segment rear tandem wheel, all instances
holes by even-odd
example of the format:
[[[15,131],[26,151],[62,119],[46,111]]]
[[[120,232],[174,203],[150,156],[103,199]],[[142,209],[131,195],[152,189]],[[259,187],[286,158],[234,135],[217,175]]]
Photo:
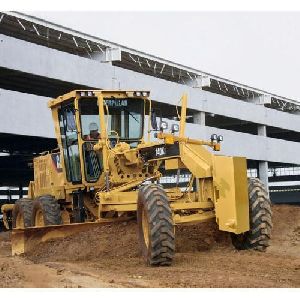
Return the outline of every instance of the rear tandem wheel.
[[[62,224],[62,218],[61,213],[60,206],[56,200],[55,199],[55,198],[50,195],[44,195],[39,197],[33,202],[32,219],[32,226],[39,226],[58,225]]]

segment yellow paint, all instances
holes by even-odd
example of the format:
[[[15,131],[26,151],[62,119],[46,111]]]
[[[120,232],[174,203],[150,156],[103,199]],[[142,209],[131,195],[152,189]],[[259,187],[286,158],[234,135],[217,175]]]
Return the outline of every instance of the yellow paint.
[[[29,198],[33,199],[41,195],[49,194],[59,200],[63,211],[63,223],[69,223],[73,207],[73,192],[83,191],[83,202],[88,215],[87,220],[99,221],[112,220],[117,220],[128,212],[135,212],[137,208],[138,187],[146,181],[157,181],[161,176],[159,169],[163,164],[166,170],[188,169],[192,175],[190,182],[185,190],[177,188],[166,190],[174,216],[174,223],[179,224],[192,224],[207,221],[215,218],[221,230],[237,233],[244,232],[249,229],[249,219],[246,170],[246,160],[241,158],[218,156],[209,151],[207,146],[216,151],[220,151],[220,145],[217,141],[191,139],[185,136],[187,101],[187,94],[182,95],[181,106],[180,127],[178,135],[166,132],[158,132],[156,142],[150,142],[150,125],[152,103],[148,97],[136,97],[134,91],[123,91],[95,90],[91,91],[96,99],[99,108],[100,130],[101,138],[94,144],[92,148],[101,159],[103,170],[97,182],[87,182],[84,171],[85,165],[82,147],[85,142],[81,134],[81,121],[79,108],[80,94],[81,90],[76,90],[49,101],[48,105],[51,109],[58,145],[58,149],[52,153],[48,152],[34,159],[34,179],[29,186]],[[108,119],[107,114],[109,110],[104,100],[112,97],[118,99],[131,98],[135,101],[144,101],[144,117],[149,114],[148,123],[148,139],[141,138],[138,142],[137,146],[131,147],[127,140],[119,140],[119,132],[116,146],[111,148],[108,129]],[[59,120],[59,109],[69,101],[73,101],[75,110],[75,121],[78,131],[79,159],[80,163],[82,180],[78,183],[69,182],[67,178]],[[167,157],[152,156],[145,161],[143,153],[155,152],[155,146],[178,145],[180,154]],[[61,170],[56,169],[52,156],[55,152],[60,156]],[[46,237],[51,236],[51,232]]]
[[[207,221],[215,218],[215,215],[213,211],[206,211],[208,212],[196,213],[189,215],[183,215],[175,214],[174,217],[174,221],[176,225],[181,224],[188,224],[190,225],[205,222]]]
[[[249,206],[247,182],[246,163],[246,158],[235,157],[215,156],[214,159],[214,185],[216,197],[215,200],[215,208],[216,216],[220,230],[229,231],[238,234],[249,230]]]
[[[168,170],[175,170],[180,168],[184,168],[185,167],[181,160],[178,158],[174,158],[176,159],[169,159],[165,161],[165,169]]]

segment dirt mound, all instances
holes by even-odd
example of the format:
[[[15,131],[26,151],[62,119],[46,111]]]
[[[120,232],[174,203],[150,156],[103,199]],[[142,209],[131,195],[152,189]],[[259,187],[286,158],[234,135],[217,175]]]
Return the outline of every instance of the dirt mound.
[[[290,255],[300,257],[300,206],[292,205],[275,205],[272,207],[273,217],[273,227],[271,245],[268,250],[268,252]]]
[[[218,248],[231,246],[230,234],[226,232],[219,231],[216,222],[210,222],[189,226],[181,226],[177,227],[176,234],[176,252],[181,253],[195,252],[199,252],[206,251],[218,247]]]
[[[25,257],[10,257],[9,233],[0,233],[0,271],[0,286],[15,287],[23,286],[28,287],[194,287],[300,287],[299,227],[300,213],[300,206],[276,205],[273,209],[273,220],[274,226],[272,243],[267,252],[245,251],[236,251],[231,244],[229,233],[218,231],[216,223],[205,223],[193,226],[179,226],[176,230],[176,253],[173,265],[169,267],[159,268],[150,268],[145,265],[139,253],[137,234],[137,227],[134,221],[97,227],[68,238],[52,241],[40,245],[32,252]]]
[[[114,258],[122,257],[127,259],[140,257],[139,250],[137,232],[137,226],[135,221],[106,225],[88,230],[67,238],[50,241],[41,245],[27,256],[34,260],[47,260],[72,261],[97,260],[101,257]],[[218,230],[216,223],[212,222],[189,226],[180,226],[176,227],[176,253],[202,252],[214,249],[222,249],[224,248],[233,249],[229,233]],[[299,251],[300,241],[300,207],[296,206],[281,205],[273,207],[273,221],[274,225],[272,243],[269,249],[274,253],[283,253],[293,255],[300,255]]]
[[[132,222],[118,223],[110,225],[102,225],[69,237],[55,240],[39,245],[39,247],[26,255],[29,257],[36,260],[46,260],[51,258],[53,260],[68,261],[89,260],[96,259],[103,256],[108,257],[117,257],[121,255],[129,258],[138,256],[138,250],[136,230],[135,231],[136,224]]]
[[[97,227],[66,238],[50,241],[41,245],[26,255],[34,260],[50,260],[69,261],[96,260],[100,257],[115,258],[121,257],[129,259],[135,257],[139,257],[139,249],[137,231],[137,225],[135,221],[130,221]],[[218,230],[216,223],[212,222],[191,226],[180,226],[176,228],[176,252],[179,253],[206,251],[218,245],[219,247],[231,245],[229,234]]]

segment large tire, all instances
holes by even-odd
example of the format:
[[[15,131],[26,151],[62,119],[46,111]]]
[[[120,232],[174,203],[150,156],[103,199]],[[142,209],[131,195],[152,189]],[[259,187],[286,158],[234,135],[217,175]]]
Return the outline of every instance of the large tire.
[[[175,234],[172,213],[167,195],[161,186],[156,184],[151,184],[141,187],[138,194],[137,223],[138,221],[138,233],[140,245],[143,257],[148,265],[153,266],[171,265],[175,252]]]
[[[30,227],[32,226],[31,219],[33,206],[33,202],[31,199],[27,199],[21,198],[15,202],[12,213],[12,227],[15,228],[25,228]]]
[[[63,223],[62,219],[60,206],[56,200],[55,199],[55,198],[49,195],[45,195],[37,198],[33,203],[33,207],[31,220],[32,222],[32,226],[40,226],[59,225]]]
[[[272,224],[272,220],[271,203],[267,192],[264,186],[260,180],[256,178],[248,179],[249,205],[250,229],[248,232],[241,234],[236,235],[234,234],[231,235],[233,244],[236,249],[240,250],[244,250],[251,249],[261,251],[265,251],[269,245],[269,241],[271,237]]]

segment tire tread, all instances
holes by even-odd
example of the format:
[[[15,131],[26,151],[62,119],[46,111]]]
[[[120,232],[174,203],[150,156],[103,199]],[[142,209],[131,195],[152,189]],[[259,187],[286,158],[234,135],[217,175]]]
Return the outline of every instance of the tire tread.
[[[248,180],[249,202],[250,228],[248,232],[238,235],[232,234],[232,242],[235,247],[239,250],[252,249],[260,251],[265,251],[269,245],[269,241],[271,237],[271,233],[273,225],[272,223],[272,219],[271,202],[268,196],[268,194],[264,186],[260,180],[256,178],[251,178]]]
[[[171,265],[175,252],[175,238],[172,211],[170,207],[169,200],[165,192],[161,186],[157,184],[150,184],[140,188],[138,196],[138,208],[146,210],[148,215],[149,229],[149,249],[145,249],[146,245],[143,239],[142,225],[141,218],[142,212],[138,210],[139,237],[141,245],[143,249],[144,257],[147,263],[152,266],[162,266]]]

